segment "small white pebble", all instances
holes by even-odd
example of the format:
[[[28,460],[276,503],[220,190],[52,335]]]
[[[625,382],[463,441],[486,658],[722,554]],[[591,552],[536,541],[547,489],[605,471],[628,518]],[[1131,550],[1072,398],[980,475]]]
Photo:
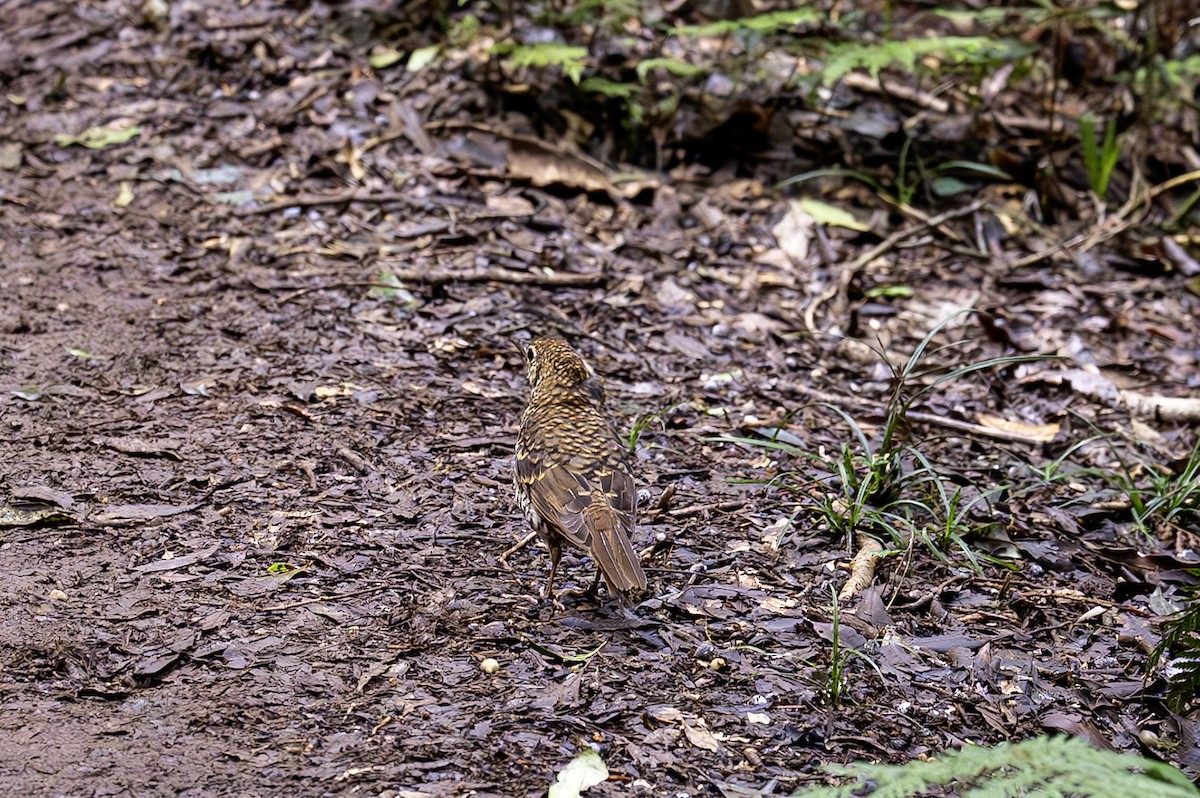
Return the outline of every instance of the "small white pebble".
[[[496,673],[500,670],[500,665],[496,659],[488,657],[482,660],[480,664],[481,670],[487,674],[491,675]]]

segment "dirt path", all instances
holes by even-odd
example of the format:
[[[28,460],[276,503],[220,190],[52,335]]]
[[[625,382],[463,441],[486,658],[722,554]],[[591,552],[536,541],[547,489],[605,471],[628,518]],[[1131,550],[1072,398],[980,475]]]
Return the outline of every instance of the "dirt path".
[[[1155,568],[1143,561],[1106,516],[1023,501],[1005,526],[1019,571],[988,565],[979,575],[915,549],[842,622],[842,645],[866,654],[845,661],[840,707],[831,703],[831,596],[844,543],[803,514],[788,528],[796,499],[760,484],[805,462],[712,440],[787,421],[813,452],[849,440],[849,429],[806,403],[832,397],[877,432],[888,371],[804,330],[803,311],[830,273],[759,264],[780,204],[717,186],[676,197],[687,208],[706,196],[721,220],[719,237],[676,212],[522,187],[462,161],[465,138],[401,133],[348,161],[345,148],[447,106],[438,86],[384,83],[364,73],[349,11],[180,3],[165,36],[128,4],[27,2],[6,6],[5,92],[22,100],[0,111],[0,352],[0,496],[55,520],[0,529],[0,794],[33,796],[539,795],[582,745],[598,746],[613,777],[588,795],[786,795],[823,761],[911,757],[960,742],[1019,738],[1051,727],[1094,736],[1131,751],[1141,729],[1184,740],[1178,760],[1195,767],[1195,720],[1172,716],[1142,680]],[[539,546],[497,560],[524,529],[510,499],[510,450],[525,385],[513,338],[531,332],[569,335],[609,380],[613,412],[625,430],[639,417],[638,478],[650,491],[637,542],[648,547],[652,597],[629,612],[579,601],[555,618],[534,601],[548,564]],[[1164,386],[1195,361],[1197,300],[1160,277],[1134,277],[1106,268],[1084,287],[1048,270],[1040,287],[1014,281],[978,298],[979,274],[902,261],[896,274],[926,297],[880,311],[887,345],[909,352],[933,315],[976,295],[976,306],[1038,306],[1037,351],[1053,353],[1073,341],[1111,361],[1135,359]],[[1032,421],[1073,412],[1111,421],[1111,412],[1066,390],[992,374],[945,388],[922,407],[952,417],[966,408],[998,410]],[[950,437],[934,426],[927,451],[975,485],[1059,450]],[[96,150],[54,141],[54,135],[100,126],[140,133]],[[1095,324],[1119,288],[1129,297],[1119,338]],[[968,325],[963,363],[1008,351]],[[568,557],[565,582],[585,583],[591,565]],[[1164,425],[1164,450],[1187,442],[1184,427]],[[1180,336],[1155,335],[1154,319],[1169,318]]]

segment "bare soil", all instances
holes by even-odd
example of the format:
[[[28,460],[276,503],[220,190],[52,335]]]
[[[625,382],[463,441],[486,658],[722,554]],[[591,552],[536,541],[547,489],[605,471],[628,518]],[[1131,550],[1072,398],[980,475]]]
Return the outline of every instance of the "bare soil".
[[[1197,776],[1197,719],[1167,710],[1163,680],[1146,668],[1164,598],[1192,578],[1194,528],[1152,542],[1130,531],[1128,512],[1091,488],[1064,482],[996,497],[994,538],[969,541],[978,569],[952,544],[945,563],[918,542],[882,562],[875,586],[842,608],[839,632],[845,671],[835,682],[831,594],[845,579],[846,542],[824,529],[810,499],[830,482],[802,458],[717,440],[782,427],[814,453],[836,452],[853,434],[841,417],[814,402],[833,402],[877,436],[892,374],[868,344],[906,355],[944,314],[967,307],[1004,311],[1011,336],[967,316],[945,333],[962,344],[930,361],[957,365],[1021,351],[1093,361],[1145,393],[1196,393],[1200,303],[1181,275],[1115,259],[1055,260],[997,278],[988,263],[921,248],[894,253],[868,283],[913,287],[912,299],[854,293],[819,304],[851,338],[813,334],[804,317],[846,263],[880,239],[834,241],[840,255],[802,268],[768,256],[785,202],[728,173],[658,186],[651,203],[524,181],[488,165],[462,129],[412,126],[408,119],[492,122],[484,88],[465,79],[371,72],[353,5],[174,3],[163,31],[132,2],[4,3],[0,148],[0,493],[10,511],[0,535],[0,794],[17,796],[538,796],[582,746],[597,746],[612,774],[588,795],[781,795],[816,779],[819,764],[861,758],[901,761],[966,742],[995,742],[1057,729],[1171,760]],[[648,491],[635,542],[646,549],[652,594],[634,608],[571,597],[557,614],[537,597],[549,560],[538,544],[499,560],[525,529],[510,497],[511,445],[526,386],[514,337],[566,335],[608,380],[611,413],[625,431],[639,419],[638,480]],[[1050,379],[1063,364],[988,368],[927,393],[909,436],[968,491],[1008,483],[1095,433],[1140,430],[1126,412]],[[999,440],[936,424],[938,418],[975,422],[979,412],[1063,427],[1049,444]],[[1187,454],[1195,428],[1150,418],[1159,462]],[[120,120],[139,135],[95,149],[53,139]],[[565,584],[587,585],[592,566],[578,553],[564,561]],[[1142,748],[1148,731],[1173,742],[1171,753]]]

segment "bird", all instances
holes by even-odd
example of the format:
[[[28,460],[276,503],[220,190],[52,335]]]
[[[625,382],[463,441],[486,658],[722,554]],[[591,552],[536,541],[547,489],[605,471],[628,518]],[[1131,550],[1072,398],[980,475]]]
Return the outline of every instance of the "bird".
[[[556,338],[536,338],[524,350],[530,388],[528,404],[521,417],[516,447],[514,485],[517,503],[532,528],[547,545],[552,560],[544,595],[554,601],[553,586],[564,544],[589,552],[598,570],[590,591],[594,593],[603,577],[609,594],[620,601],[647,588],[647,579],[631,542],[636,516],[637,493],[626,450],[602,411],[604,400],[603,382],[590,365],[566,342]]]

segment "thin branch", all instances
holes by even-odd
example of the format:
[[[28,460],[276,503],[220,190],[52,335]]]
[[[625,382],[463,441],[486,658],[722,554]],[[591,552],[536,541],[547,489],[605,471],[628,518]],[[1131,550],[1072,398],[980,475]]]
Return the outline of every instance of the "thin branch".
[[[435,287],[446,284],[495,283],[549,287],[599,287],[608,284],[609,276],[600,273],[586,274],[563,272],[528,272],[506,269],[482,268],[465,270],[426,270],[408,269],[388,271],[396,282],[388,283],[373,281],[344,281],[297,289],[280,300],[280,304],[286,304],[312,292],[357,287],[395,290],[403,283],[421,284]]]

